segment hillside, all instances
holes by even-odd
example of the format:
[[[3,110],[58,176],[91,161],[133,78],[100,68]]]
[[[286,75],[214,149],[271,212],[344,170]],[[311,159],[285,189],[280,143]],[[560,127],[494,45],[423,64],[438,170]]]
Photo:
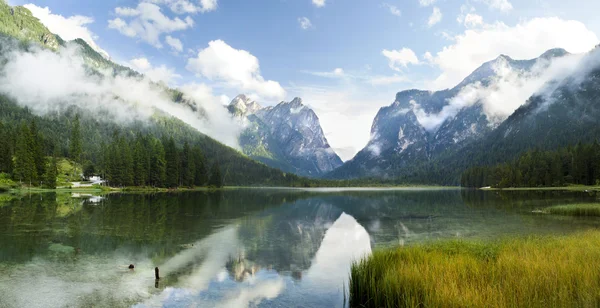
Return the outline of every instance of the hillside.
[[[76,104],[72,103],[74,97],[54,98],[50,102],[59,108],[48,107],[41,111],[37,104],[33,108],[20,103],[21,99],[13,94],[0,96],[0,121],[10,137],[5,143],[14,155],[19,125],[35,120],[44,141],[44,155],[54,155],[55,147],[62,156],[67,154],[72,121],[78,115],[81,119],[83,146],[85,160],[100,167],[103,147],[109,144],[114,134],[119,134],[127,140],[133,140],[137,134],[152,136],[158,139],[173,138],[180,149],[186,142],[200,147],[208,165],[219,164],[225,185],[289,185],[300,178],[268,167],[261,163],[257,162],[205,135],[166,112],[152,108],[154,115],[149,118],[135,118],[125,121],[112,120],[110,106],[102,107],[92,94],[76,93]],[[0,53],[4,58],[14,54],[36,56],[40,53],[36,45],[57,52],[74,45],[78,51],[71,57],[81,57],[86,66],[85,71],[92,81],[97,81],[101,84],[112,77],[127,78],[136,83],[149,82],[142,79],[142,75],[130,69],[115,63],[103,57],[82,40],[66,42],[51,33],[24,7],[11,7],[0,1],[0,14],[2,14],[0,29],[3,39]],[[150,83],[145,86],[170,99],[172,104],[182,106],[195,114],[196,120],[202,120],[205,114],[199,104],[187,98],[178,90],[169,88],[162,84]],[[130,108],[139,108],[138,103],[129,101],[113,94],[110,100]],[[5,58],[2,66],[10,65],[13,58]],[[106,69],[112,70],[107,76]],[[31,84],[34,91],[37,85]],[[65,57],[62,51],[59,56]],[[92,109],[86,106],[97,106]]]

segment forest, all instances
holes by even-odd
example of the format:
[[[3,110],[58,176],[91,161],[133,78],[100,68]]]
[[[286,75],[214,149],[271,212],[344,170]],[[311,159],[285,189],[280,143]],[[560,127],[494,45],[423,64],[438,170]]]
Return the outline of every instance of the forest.
[[[0,173],[2,178],[10,177],[14,181],[26,186],[52,188],[56,187],[57,160],[67,159],[80,169],[75,171],[86,176],[99,175],[113,187],[138,186],[171,188],[178,187],[212,186],[219,187],[224,185],[237,186],[245,185],[308,186],[310,181],[260,164],[204,135],[177,119],[163,115],[157,115],[148,122],[117,123],[102,120],[103,115],[93,115],[73,107],[40,116],[25,107],[19,106],[7,97],[0,96]]]
[[[518,187],[558,187],[571,184],[584,185],[600,185],[600,146],[598,142],[586,144],[580,143],[574,146],[565,147],[552,151],[530,150],[511,162],[490,166],[473,167],[465,171],[461,177],[461,186],[474,188],[487,187],[499,188]]]

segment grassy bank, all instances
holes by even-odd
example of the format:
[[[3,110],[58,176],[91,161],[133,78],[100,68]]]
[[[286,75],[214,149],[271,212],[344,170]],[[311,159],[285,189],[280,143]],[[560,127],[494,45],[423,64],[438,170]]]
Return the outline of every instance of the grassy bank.
[[[589,231],[568,236],[524,238],[518,238],[488,243],[457,241],[443,242],[376,251],[368,258],[354,264],[351,269],[350,294],[351,307],[413,307],[417,306],[432,307],[597,307],[600,303],[600,267],[595,260],[600,258],[600,231]]]
[[[589,216],[600,217],[600,203],[584,203],[582,204],[577,204],[559,205],[546,208],[543,212],[551,214],[559,215],[572,216]]]
[[[520,187],[498,188],[492,188],[494,187],[486,188],[481,188],[481,190],[504,191],[538,191],[542,190],[547,191],[600,191],[600,186],[573,185],[568,186],[552,187]]]

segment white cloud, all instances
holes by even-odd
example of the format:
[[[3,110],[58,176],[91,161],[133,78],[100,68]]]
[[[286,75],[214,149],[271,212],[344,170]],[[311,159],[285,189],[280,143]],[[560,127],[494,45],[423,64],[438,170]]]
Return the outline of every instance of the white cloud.
[[[108,53],[99,47],[96,43],[97,36],[88,29],[86,25],[94,22],[94,19],[90,17],[78,15],[71,16],[66,18],[61,15],[53,14],[48,7],[39,7],[34,4],[25,4],[24,7],[31,11],[32,14],[37,18],[53,33],[68,41],[80,38],[86,42],[95,50],[108,59],[109,57]]]
[[[260,71],[259,60],[248,51],[235,49],[230,46],[221,40],[210,41],[208,47],[199,51],[196,57],[188,59],[186,68],[190,71],[214,81],[224,82],[227,87],[233,88],[241,92],[255,91],[259,96],[275,99],[283,99],[285,95],[285,91],[278,82],[270,80],[265,80],[262,76]]]
[[[306,30],[310,28],[312,28],[312,24],[310,20],[306,17],[300,17],[302,18],[298,18],[298,20],[299,24],[302,29]]]
[[[430,54],[432,53],[428,51],[424,53],[423,58],[426,62],[431,64],[432,62],[433,64],[434,58],[432,54]]]
[[[483,24],[483,20],[482,16],[475,14],[468,13],[464,18],[464,20],[463,24],[467,27],[474,27],[479,26]]]
[[[145,0],[145,1],[161,5],[165,5],[169,7],[174,13],[179,14],[188,14],[205,13],[213,11],[217,9],[218,5],[218,0],[200,0],[198,6],[194,1],[186,0]]]
[[[382,54],[388,59],[389,63],[389,67],[395,70],[399,71],[403,68],[406,68],[408,64],[418,64],[420,63],[415,53],[411,49],[407,48],[403,48],[400,50],[391,50],[383,49]]]
[[[332,71],[324,71],[326,72],[320,71],[316,72],[312,71],[304,71],[302,72],[307,73],[316,76],[328,78],[342,78],[347,76],[342,68],[336,68]]]
[[[187,29],[193,27],[194,22],[188,15],[185,19],[175,18],[171,19],[162,13],[160,7],[154,3],[140,2],[136,8],[127,8],[116,7],[115,13],[124,18],[131,18],[128,22],[119,17],[108,21],[109,28],[117,30],[125,36],[138,38],[157,48],[163,48],[159,37],[165,33],[170,33]]]
[[[512,4],[507,0],[475,0],[475,1],[483,3],[487,5],[491,9],[495,9],[504,12],[508,12],[512,10],[513,8]]]
[[[435,0],[419,0],[419,4],[422,6],[429,6],[435,3],[437,1]]]
[[[133,69],[143,74],[151,80],[155,82],[163,82],[168,85],[174,85],[175,81],[183,76],[176,73],[175,70],[164,65],[162,65],[155,67],[150,63],[148,59],[144,57],[136,58],[129,61],[129,66]]]
[[[56,52],[39,48],[26,52],[12,52],[1,55],[6,64],[0,73],[0,91],[14,98],[20,104],[27,106],[38,114],[61,111],[73,105],[91,113],[99,120],[121,123],[130,123],[134,121],[148,121],[157,111],[180,119],[194,128],[232,147],[238,147],[237,139],[241,129],[231,118],[219,102],[219,98],[212,95],[211,89],[205,85],[187,85],[182,88],[185,97],[193,98],[199,108],[207,111],[206,116],[193,111],[185,105],[173,103],[167,93],[147,81],[122,75],[107,75],[102,77],[89,73],[82,58],[75,55],[77,51],[73,46]],[[134,63],[147,70],[154,68],[148,61],[139,60]]]
[[[368,91],[350,80],[350,84],[344,81],[339,85],[333,86],[304,85],[289,88],[291,95],[302,97],[304,103],[313,109],[318,116],[325,135],[329,143],[342,160],[346,161],[350,159],[369,142],[370,134],[370,129],[374,118],[379,108],[388,104],[390,99],[389,94],[381,91],[374,93]]]
[[[326,1],[324,0],[312,0],[313,5],[315,5],[317,7],[324,7],[326,3]]]
[[[516,59],[529,59],[534,58],[551,48],[561,47],[573,53],[579,53],[589,51],[598,43],[598,37],[581,22],[564,20],[552,16],[552,18],[537,18],[522,22],[512,27],[500,22],[493,24],[485,24],[476,29],[468,29],[463,33],[453,37],[453,44],[445,47],[435,55],[433,61],[442,72],[431,84],[432,89],[441,89],[455,86],[483,63],[496,58],[502,53]]]
[[[438,7],[434,7],[432,13],[429,18],[428,21],[428,26],[431,27],[436,24],[440,22],[442,19],[442,14],[439,8]]]
[[[181,41],[180,40],[169,35],[168,34],[165,38],[166,43],[176,52],[180,52],[183,51],[183,45]]]
[[[391,14],[397,16],[401,16],[401,12],[398,8],[397,6],[389,4],[390,3],[384,3],[383,6],[388,9]]]
[[[523,104],[534,94],[544,90],[544,85],[551,80],[559,80],[571,74],[580,69],[579,64],[582,55],[572,55],[555,59],[551,61],[543,59],[534,65],[530,72],[524,72],[518,69],[514,69],[510,66],[505,58],[499,58],[491,68],[496,75],[486,84],[479,82],[467,85],[437,114],[428,114],[416,105],[414,111],[419,121],[426,129],[431,131],[437,129],[445,120],[454,116],[462,109],[477,104],[481,104],[485,115],[490,123],[498,124],[504,120]]]

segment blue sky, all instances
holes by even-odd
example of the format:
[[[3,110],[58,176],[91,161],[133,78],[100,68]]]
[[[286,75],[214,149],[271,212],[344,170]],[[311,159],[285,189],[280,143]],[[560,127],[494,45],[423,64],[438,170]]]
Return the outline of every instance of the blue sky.
[[[155,78],[177,87],[193,83],[209,86],[214,96],[226,101],[241,93],[252,95],[263,105],[270,105],[299,96],[318,113],[328,140],[344,160],[348,159],[368,142],[371,123],[378,109],[393,102],[395,93],[408,88],[441,89],[455,85],[478,65],[503,53],[516,58],[532,58],[553,47],[562,47],[572,52],[585,52],[598,43],[600,21],[594,13],[600,11],[600,1],[517,0],[385,0],[116,0],[112,1],[74,0],[8,0],[11,5],[26,5],[54,32],[63,36],[82,36],[107,52],[114,61],[131,66]],[[135,28],[150,20],[151,27]]]

